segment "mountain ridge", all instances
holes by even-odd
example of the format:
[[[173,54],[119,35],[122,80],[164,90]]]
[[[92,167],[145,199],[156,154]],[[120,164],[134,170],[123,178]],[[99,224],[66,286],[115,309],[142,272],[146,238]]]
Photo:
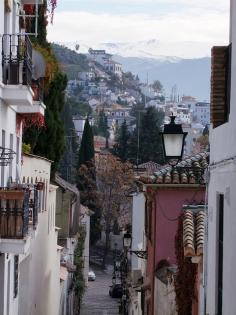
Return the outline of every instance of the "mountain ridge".
[[[63,45],[75,51],[80,54],[87,54],[90,47],[94,49],[104,49],[113,55],[113,59],[122,64],[125,72],[129,71],[140,77],[141,81],[151,83],[156,79],[160,80],[165,88],[166,96],[170,95],[173,86],[177,84],[177,92],[180,96],[185,95],[190,95],[200,100],[205,100],[209,101],[210,95],[210,57],[192,58],[183,58],[175,56],[171,56],[155,55],[154,52],[152,57],[148,56],[146,48],[144,51],[139,50],[134,52],[135,47],[139,44],[143,48],[146,42],[150,49],[159,45],[158,40],[148,40],[150,41],[131,43],[103,43],[91,46],[87,43],[83,42],[77,42],[63,43]],[[133,49],[127,50],[128,45],[132,45]],[[125,49],[119,49],[124,45]]]

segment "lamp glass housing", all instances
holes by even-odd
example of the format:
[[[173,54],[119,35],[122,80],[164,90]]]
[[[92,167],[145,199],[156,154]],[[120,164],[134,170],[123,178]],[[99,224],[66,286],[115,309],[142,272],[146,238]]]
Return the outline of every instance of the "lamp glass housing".
[[[165,150],[165,154],[167,158],[176,158],[174,157],[182,158],[182,154],[184,143],[184,134],[164,134],[163,137],[164,146]]]
[[[130,233],[125,233],[123,239],[123,246],[126,248],[130,248],[131,246],[132,241],[132,237]]]
[[[183,155],[185,140],[186,136],[187,136],[187,132],[183,132],[182,125],[180,124],[176,124],[175,121],[175,116],[170,116],[171,121],[169,124],[165,124],[164,127],[164,131],[159,133],[162,137],[162,141],[164,152],[164,156],[166,160],[177,159],[177,160],[181,160]]]

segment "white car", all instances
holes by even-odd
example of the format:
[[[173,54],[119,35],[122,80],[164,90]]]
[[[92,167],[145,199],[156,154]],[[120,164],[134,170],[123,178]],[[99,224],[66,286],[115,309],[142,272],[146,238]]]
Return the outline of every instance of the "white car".
[[[96,277],[95,273],[93,271],[89,271],[88,274],[88,281],[95,281]]]

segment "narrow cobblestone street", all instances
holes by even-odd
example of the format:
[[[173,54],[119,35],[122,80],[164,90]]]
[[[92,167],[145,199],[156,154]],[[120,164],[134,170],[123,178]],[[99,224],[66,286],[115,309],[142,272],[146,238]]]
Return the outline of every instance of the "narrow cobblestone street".
[[[99,269],[93,268],[96,275],[96,280],[88,282],[88,286],[83,299],[82,306],[81,315],[91,315],[95,314],[100,315],[119,315],[118,308],[119,299],[112,299],[109,295],[109,287],[111,284],[111,278],[112,278],[110,269],[106,272]]]

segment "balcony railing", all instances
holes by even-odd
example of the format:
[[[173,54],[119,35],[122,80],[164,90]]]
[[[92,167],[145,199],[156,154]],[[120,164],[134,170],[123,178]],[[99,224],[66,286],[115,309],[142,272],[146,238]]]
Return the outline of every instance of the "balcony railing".
[[[15,35],[16,34],[4,34],[2,37],[2,69],[3,77],[2,79],[4,84],[9,85],[16,85],[21,84],[31,86],[32,76],[32,45],[28,36],[19,34]]]
[[[29,204],[29,220],[31,224],[32,224],[34,229],[35,229],[38,223],[38,219],[39,205],[38,191],[35,186],[32,192],[31,191],[31,196]],[[32,195],[33,192],[33,197]]]
[[[29,208],[30,190],[12,190],[4,188],[0,188],[0,238],[15,239],[21,239],[27,236],[29,227]]]

